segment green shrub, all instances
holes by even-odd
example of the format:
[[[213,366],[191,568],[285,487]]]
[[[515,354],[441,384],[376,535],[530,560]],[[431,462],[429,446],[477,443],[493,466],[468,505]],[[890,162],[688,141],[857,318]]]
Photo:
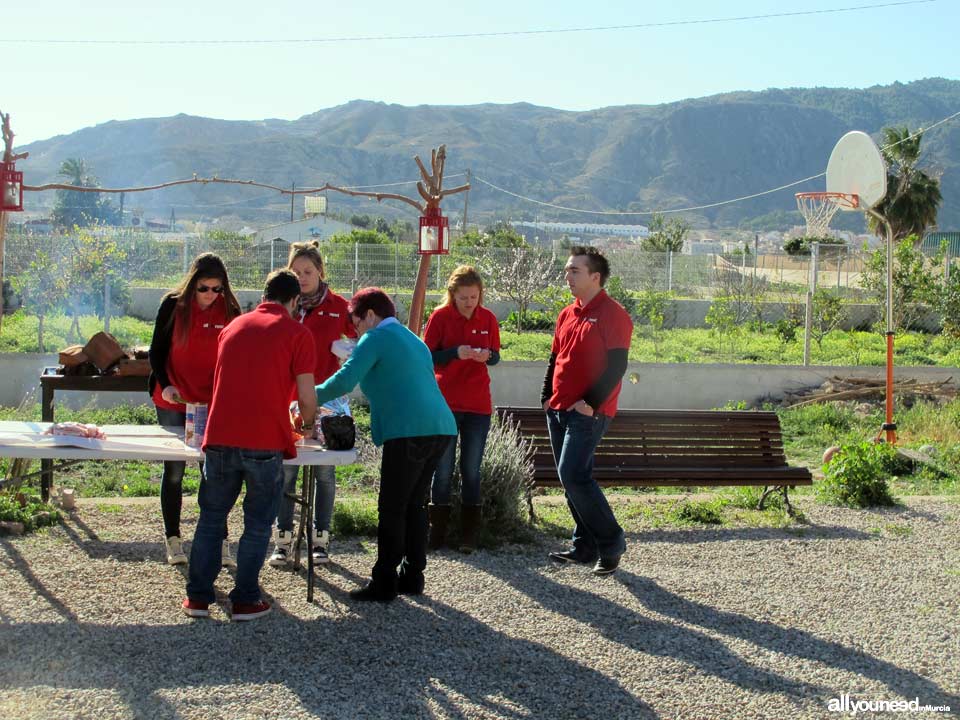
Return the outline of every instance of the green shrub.
[[[537,310],[527,310],[523,316],[520,326],[523,330],[542,331],[547,330],[552,331],[556,323],[556,316],[547,311]],[[506,329],[515,330],[518,326],[518,313],[515,309],[500,323],[501,327]]]
[[[35,498],[28,498],[22,506],[15,496],[5,493],[0,493],[0,521],[22,522],[28,532],[47,525],[54,525],[60,522],[61,517],[59,511],[50,505],[42,502]]]
[[[518,538],[525,526],[524,508],[528,507],[529,488],[533,479],[532,450],[528,442],[521,437],[515,425],[500,422],[498,416],[494,415],[488,435],[481,464],[481,497],[483,522],[480,541],[482,545],[488,546],[508,538]],[[452,499],[453,529],[459,529],[460,493],[455,492]],[[459,488],[459,446],[452,483],[455,488]]]
[[[667,518],[672,522],[679,524],[721,525],[724,521],[721,510],[726,502],[722,497],[711,501],[697,502],[683,501],[672,506],[667,514]]]
[[[840,450],[824,467],[825,478],[814,485],[814,493],[820,501],[836,505],[851,507],[891,506],[896,503],[888,486],[887,478],[896,467],[897,459],[893,446],[865,441],[861,443],[842,445]]]

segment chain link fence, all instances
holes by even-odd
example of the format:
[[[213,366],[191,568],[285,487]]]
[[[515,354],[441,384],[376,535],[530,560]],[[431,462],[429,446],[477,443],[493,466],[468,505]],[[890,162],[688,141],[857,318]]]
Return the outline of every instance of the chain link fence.
[[[782,254],[742,255],[655,253],[632,248],[609,248],[604,251],[610,262],[613,276],[619,277],[626,289],[633,291],[669,291],[679,297],[710,298],[723,291],[732,278],[762,282],[772,290],[804,292],[809,281],[812,258]],[[103,262],[130,286],[169,288],[178,284],[195,256],[206,251],[216,252],[224,260],[235,288],[260,289],[269,271],[285,266],[289,246],[281,240],[256,244],[233,235],[219,238],[201,235],[177,235],[128,232],[110,237],[115,249]],[[419,258],[415,246],[404,242],[391,245],[325,243],[320,245],[331,286],[346,293],[373,284],[398,294],[411,292],[416,277]],[[76,239],[68,235],[26,234],[15,231],[8,233],[5,249],[5,277],[12,278],[28,271],[31,262],[41,258],[56,264],[69,263],[76,250]],[[842,248],[819,255],[817,287],[841,290],[846,298],[862,298],[861,277],[867,259],[862,249]],[[429,290],[442,291],[449,273],[460,263],[479,264],[479,250],[455,245],[450,255],[435,257],[431,269]],[[535,249],[538,254],[553,255],[559,284],[566,259],[565,250]],[[489,254],[510,253],[510,249],[492,248],[481,251]],[[496,286],[497,278],[487,278],[488,285]]]

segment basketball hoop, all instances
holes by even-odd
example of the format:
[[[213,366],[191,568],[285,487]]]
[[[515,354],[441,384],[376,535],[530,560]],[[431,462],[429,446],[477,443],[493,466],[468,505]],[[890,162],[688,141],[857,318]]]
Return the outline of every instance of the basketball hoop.
[[[836,192],[805,192],[795,194],[798,209],[806,221],[806,236],[813,238],[827,238],[830,222],[837,211],[842,208],[849,210],[859,208],[859,196],[855,194]]]

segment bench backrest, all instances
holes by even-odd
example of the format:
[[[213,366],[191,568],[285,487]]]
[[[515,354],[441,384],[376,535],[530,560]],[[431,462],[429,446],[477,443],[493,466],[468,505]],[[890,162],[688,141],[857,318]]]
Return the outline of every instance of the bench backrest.
[[[691,468],[754,467],[760,469],[786,466],[779,417],[773,412],[644,410],[619,410],[595,453],[595,468],[632,468],[685,467]],[[500,407],[497,412],[518,424],[521,434],[533,445],[535,470],[538,475],[553,467],[554,463],[546,427],[545,413],[539,408]]]

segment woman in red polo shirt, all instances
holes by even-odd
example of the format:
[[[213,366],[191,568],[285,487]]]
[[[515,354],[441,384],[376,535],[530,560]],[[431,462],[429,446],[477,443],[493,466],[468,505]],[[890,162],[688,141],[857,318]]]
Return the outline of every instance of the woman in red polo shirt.
[[[149,354],[151,369],[149,389],[161,425],[185,427],[186,409],[184,402],[208,404],[212,397],[213,381],[220,330],[242,311],[231,289],[226,269],[221,259],[213,253],[203,253],[195,258],[189,272],[177,288],[163,296],[156,318]],[[187,559],[182,547],[180,524],[182,497],[182,481],[186,464],[182,461],[164,461],[161,485],[161,507],[165,530],[167,562],[172,565],[185,564]],[[223,565],[229,567],[236,566],[231,555],[225,526],[223,546]]]
[[[295,243],[291,245],[287,267],[298,276],[301,293],[297,312],[293,316],[310,330],[315,342],[316,366],[314,370],[315,383],[319,385],[339,369],[339,359],[331,351],[331,344],[343,336],[355,338],[357,333],[350,316],[347,301],[327,286],[324,264],[317,241]],[[329,562],[329,533],[335,499],[336,486],[335,467],[328,465],[322,465],[314,468],[317,480],[313,527],[311,533],[311,550],[315,563]],[[293,524],[294,502],[289,495],[295,493],[299,466],[284,465],[284,489],[278,513],[275,550],[269,561],[271,566],[282,567],[287,565],[293,540]]]
[[[441,391],[456,419],[460,441],[461,511],[460,549],[468,553],[476,548],[481,517],[480,468],[492,413],[489,375],[487,368],[499,362],[500,339],[497,317],[483,305],[483,281],[474,267],[464,265],[456,268],[448,279],[446,300],[430,315],[424,334],[424,342],[432,352],[436,378]],[[450,516],[451,480],[454,469],[456,442],[454,438],[442,457],[434,474],[431,491],[429,547],[434,550],[444,546]]]

